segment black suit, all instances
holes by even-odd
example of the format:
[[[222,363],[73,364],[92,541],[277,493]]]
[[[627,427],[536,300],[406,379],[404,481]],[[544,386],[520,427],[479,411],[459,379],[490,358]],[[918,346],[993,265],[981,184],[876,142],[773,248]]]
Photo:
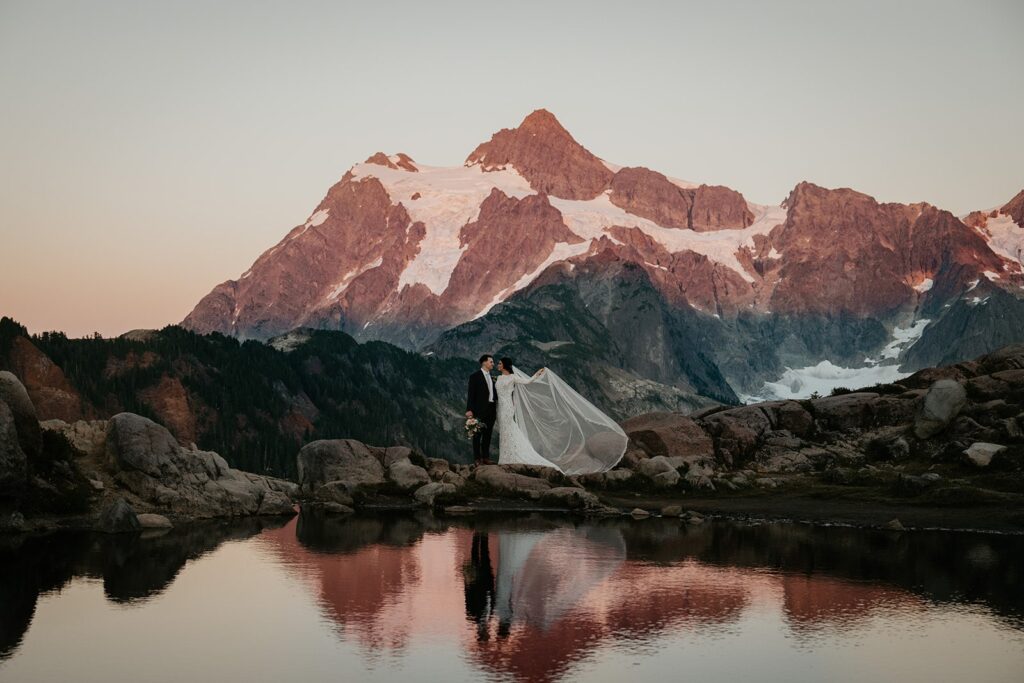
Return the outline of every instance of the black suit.
[[[496,407],[497,397],[496,388],[492,379],[493,400],[491,400],[487,381],[483,375],[483,370],[478,370],[471,375],[468,382],[467,411],[472,411],[474,417],[485,424],[486,428],[476,433],[472,439],[474,457],[474,461],[478,463],[482,460],[490,460],[490,445],[493,428],[496,418]]]

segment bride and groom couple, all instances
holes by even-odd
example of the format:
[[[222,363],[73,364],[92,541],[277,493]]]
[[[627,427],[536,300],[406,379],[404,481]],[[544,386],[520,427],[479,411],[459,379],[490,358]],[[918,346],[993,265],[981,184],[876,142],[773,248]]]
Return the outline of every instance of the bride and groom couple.
[[[493,356],[486,354],[479,359],[480,369],[469,377],[466,417],[476,419],[485,426],[472,437],[475,464],[490,464],[490,444],[495,425],[500,435],[498,464],[523,464],[553,467],[568,475],[606,472],[617,464],[625,451],[628,438],[619,425],[576,392],[550,369],[542,368],[531,377],[516,368],[510,358],[501,358],[497,365],[499,376],[495,379],[491,374],[495,364]]]

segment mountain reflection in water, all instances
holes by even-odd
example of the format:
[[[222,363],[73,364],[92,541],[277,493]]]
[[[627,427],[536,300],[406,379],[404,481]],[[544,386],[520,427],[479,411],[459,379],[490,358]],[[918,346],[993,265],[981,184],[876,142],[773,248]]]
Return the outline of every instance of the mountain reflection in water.
[[[421,680],[443,673],[453,679],[506,678],[529,681],[630,675],[630,667],[665,657],[664,676],[702,665],[696,657],[722,639],[738,638],[735,666],[768,677],[793,675],[788,660],[828,652],[838,658],[851,644],[878,653],[890,646],[888,632],[911,638],[915,627],[940,623],[965,637],[959,657],[968,660],[971,646],[993,654],[971,668],[975,680],[995,680],[1024,662],[1024,538],[944,532],[895,533],[786,524],[711,523],[694,527],[669,519],[575,523],[570,520],[544,518],[441,520],[429,515],[337,518],[305,514],[281,526],[247,523],[198,526],[152,538],[69,535],[0,544],[0,672],[33,672],[32,662],[18,656],[32,639],[37,600],[59,609],[61,587],[100,578],[107,602],[142,611],[172,598],[176,581],[195,561],[214,570],[225,541],[241,541],[235,554],[274,569],[269,590],[282,593],[251,598],[288,606],[311,598],[310,610],[296,610],[294,633],[327,629],[334,644],[288,664],[299,679],[330,680],[331,666],[363,667],[362,678]],[[900,667],[902,680],[922,680],[946,673],[958,654],[940,642],[915,655],[922,643],[907,641],[907,655],[919,658]],[[79,678],[114,680],[99,652],[95,661],[76,662]],[[826,668],[808,673],[806,679],[862,680],[855,670]],[[262,672],[255,660],[248,675],[244,660],[226,669],[242,679]],[[432,673],[403,665],[419,657],[437,667]],[[872,659],[862,678],[876,677],[886,664]],[[209,639],[246,639],[244,623],[240,633],[211,633]],[[279,657],[290,660],[291,641],[284,637]],[[187,597],[174,597],[181,609],[188,609]]]

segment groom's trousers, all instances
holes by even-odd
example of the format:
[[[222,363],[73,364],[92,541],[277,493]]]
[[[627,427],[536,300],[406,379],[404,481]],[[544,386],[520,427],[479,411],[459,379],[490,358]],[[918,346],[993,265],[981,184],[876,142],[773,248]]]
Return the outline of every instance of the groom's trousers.
[[[490,460],[490,449],[491,439],[496,418],[495,403],[490,403],[488,413],[482,416],[477,416],[486,426],[486,428],[475,434],[472,439],[474,462],[478,464],[482,461],[486,460]]]

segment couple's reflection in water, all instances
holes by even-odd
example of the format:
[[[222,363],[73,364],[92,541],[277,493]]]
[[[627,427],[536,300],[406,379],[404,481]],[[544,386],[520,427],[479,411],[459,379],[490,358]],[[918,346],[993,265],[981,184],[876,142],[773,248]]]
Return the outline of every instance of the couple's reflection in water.
[[[488,641],[493,633],[498,640],[508,638],[514,623],[533,629],[546,632],[581,601],[589,592],[614,573],[626,559],[625,545],[620,533],[613,529],[562,528],[488,532],[477,531],[472,534],[469,559],[464,568],[466,615],[475,624],[478,641]]]
[[[464,566],[466,616],[476,624],[477,640],[488,641],[490,634],[490,623],[495,605],[495,574],[491,558],[489,533],[476,531],[472,536],[470,555],[470,562]],[[499,630],[499,637],[506,637],[508,633],[508,624],[504,623]]]

